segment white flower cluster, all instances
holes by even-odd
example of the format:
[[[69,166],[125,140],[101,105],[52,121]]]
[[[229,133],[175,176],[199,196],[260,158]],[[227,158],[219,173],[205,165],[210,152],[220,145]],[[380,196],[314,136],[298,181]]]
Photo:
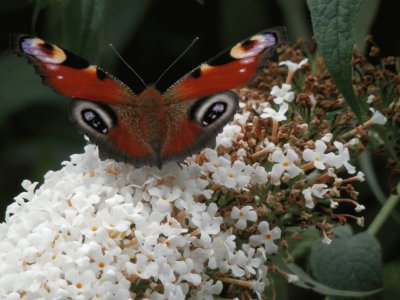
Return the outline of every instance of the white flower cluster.
[[[211,299],[223,289],[222,281],[208,275],[216,271],[247,281],[257,294],[264,290],[267,271],[265,264],[268,254],[278,250],[273,240],[280,238],[280,230],[276,227],[270,231],[267,221],[260,222],[256,233],[247,244],[237,245],[233,234],[220,229],[223,223],[243,229],[257,221],[257,216],[251,208],[234,209],[231,216],[224,218],[220,215],[216,204],[209,201],[214,192],[206,187],[212,182],[233,190],[247,189],[253,184],[266,182],[266,173],[260,176],[260,168],[248,166],[240,161],[231,162],[228,157],[218,156],[215,150],[207,149],[208,162],[200,166],[192,162],[181,167],[174,163],[168,164],[161,170],[149,167],[137,169],[129,165],[108,160],[100,162],[95,146],[87,145],[83,154],[73,156],[60,171],[47,173],[43,184],[36,190],[37,183],[23,182],[24,192],[15,198],[16,202],[9,206],[5,223],[0,225],[0,299],[132,299],[140,292],[142,297],[152,299]]]

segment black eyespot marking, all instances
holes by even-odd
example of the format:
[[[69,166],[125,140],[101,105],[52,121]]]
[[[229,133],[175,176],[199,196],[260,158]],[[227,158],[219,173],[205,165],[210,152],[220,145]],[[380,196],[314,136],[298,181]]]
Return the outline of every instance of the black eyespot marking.
[[[254,44],[254,41],[249,39],[244,40],[241,44],[243,47],[247,47],[246,46]]]
[[[196,69],[190,74],[192,77],[197,79],[197,78],[201,77],[201,68],[198,68]]]
[[[101,134],[107,134],[109,131],[109,129],[104,121],[101,117],[95,110],[89,109],[85,109],[81,111],[82,119],[86,124]]]
[[[61,49],[65,52],[66,56],[66,60],[61,64],[75,69],[84,69],[90,66],[89,62],[86,60],[68,51],[69,50]]]
[[[245,50],[248,50],[253,48],[256,42],[257,41],[253,40],[248,39],[246,40],[241,43],[241,47]]]
[[[49,50],[53,50],[54,49],[53,45],[47,42],[43,43],[45,44],[42,44],[43,47]]]
[[[207,126],[211,124],[219,118],[225,112],[227,108],[227,104],[224,102],[215,102],[209,107],[201,120],[201,124],[204,126]]]
[[[212,59],[207,63],[211,66],[218,66],[227,64],[236,60],[236,59],[231,56],[230,54],[230,50],[228,50],[219,55],[213,59]]]
[[[189,119],[191,120],[195,120],[196,118],[196,113],[201,106],[203,105],[207,98],[202,98],[197,101],[190,107],[189,114]]]
[[[107,78],[108,77],[106,73],[102,70],[100,68],[96,68],[96,75],[98,79],[103,80]]]

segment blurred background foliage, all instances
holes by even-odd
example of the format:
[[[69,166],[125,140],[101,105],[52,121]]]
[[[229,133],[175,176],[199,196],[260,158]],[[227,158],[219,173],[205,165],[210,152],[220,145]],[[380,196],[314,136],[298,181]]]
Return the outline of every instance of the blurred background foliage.
[[[275,25],[286,25],[291,41],[296,41],[300,37],[311,43],[311,26],[306,0],[114,0],[3,0],[0,4],[0,17],[2,21],[0,45],[1,49],[0,62],[0,196],[2,207],[0,214],[3,221],[5,208],[21,190],[20,184],[24,178],[40,182],[47,171],[59,169],[62,161],[68,159],[70,154],[82,152],[85,141],[68,120],[68,100],[55,94],[51,89],[42,85],[32,67],[24,59],[4,54],[8,47],[10,33],[29,33],[37,35],[72,51],[101,66],[129,85],[138,93],[144,88],[139,81],[111,50],[108,44],[112,42],[121,54],[148,83],[154,82],[163,71],[197,35],[200,39],[192,48],[167,74],[160,84],[160,88],[166,88],[191,69],[217,53],[254,33]],[[364,37],[371,33],[380,48],[382,56],[399,55],[398,11],[395,0],[363,0],[356,32],[356,44],[364,50]],[[378,237],[384,246],[383,259],[389,261],[398,258],[398,234],[385,232]],[[366,223],[381,208],[364,187],[360,199],[367,201]],[[316,295],[312,297],[302,290],[296,299],[322,299]],[[385,170],[378,160],[376,166],[379,178],[384,178]],[[400,263],[389,267],[398,270]],[[392,219],[384,228],[390,228]],[[396,279],[390,276],[390,282]]]

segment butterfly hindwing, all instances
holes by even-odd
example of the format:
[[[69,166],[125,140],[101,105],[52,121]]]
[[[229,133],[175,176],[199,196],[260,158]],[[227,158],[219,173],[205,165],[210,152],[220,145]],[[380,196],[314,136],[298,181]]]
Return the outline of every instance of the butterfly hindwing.
[[[172,160],[181,160],[207,147],[214,147],[216,141],[215,137],[233,117],[239,106],[239,98],[236,93],[229,91],[214,94],[208,97],[175,103],[168,105],[167,115],[168,123],[168,133],[162,147],[161,155],[163,159]]]

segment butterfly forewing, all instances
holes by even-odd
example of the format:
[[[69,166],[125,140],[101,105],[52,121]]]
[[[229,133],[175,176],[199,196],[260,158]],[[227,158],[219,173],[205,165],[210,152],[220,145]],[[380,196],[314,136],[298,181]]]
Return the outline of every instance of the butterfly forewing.
[[[208,96],[220,92],[236,88],[245,84],[252,79],[263,66],[267,60],[272,57],[277,46],[287,43],[286,31],[284,27],[276,27],[259,33],[239,43],[197,67],[186,75],[167,90],[164,95],[168,101],[183,101],[190,99]]]
[[[84,59],[62,48],[36,37],[28,35],[16,35],[12,37],[12,51],[19,55],[27,58],[35,66],[38,73],[42,78],[44,83],[52,88],[59,94],[76,99],[88,100],[110,104],[123,104],[132,100],[134,96],[132,91],[120,81],[104,71],[97,66],[91,64]]]

